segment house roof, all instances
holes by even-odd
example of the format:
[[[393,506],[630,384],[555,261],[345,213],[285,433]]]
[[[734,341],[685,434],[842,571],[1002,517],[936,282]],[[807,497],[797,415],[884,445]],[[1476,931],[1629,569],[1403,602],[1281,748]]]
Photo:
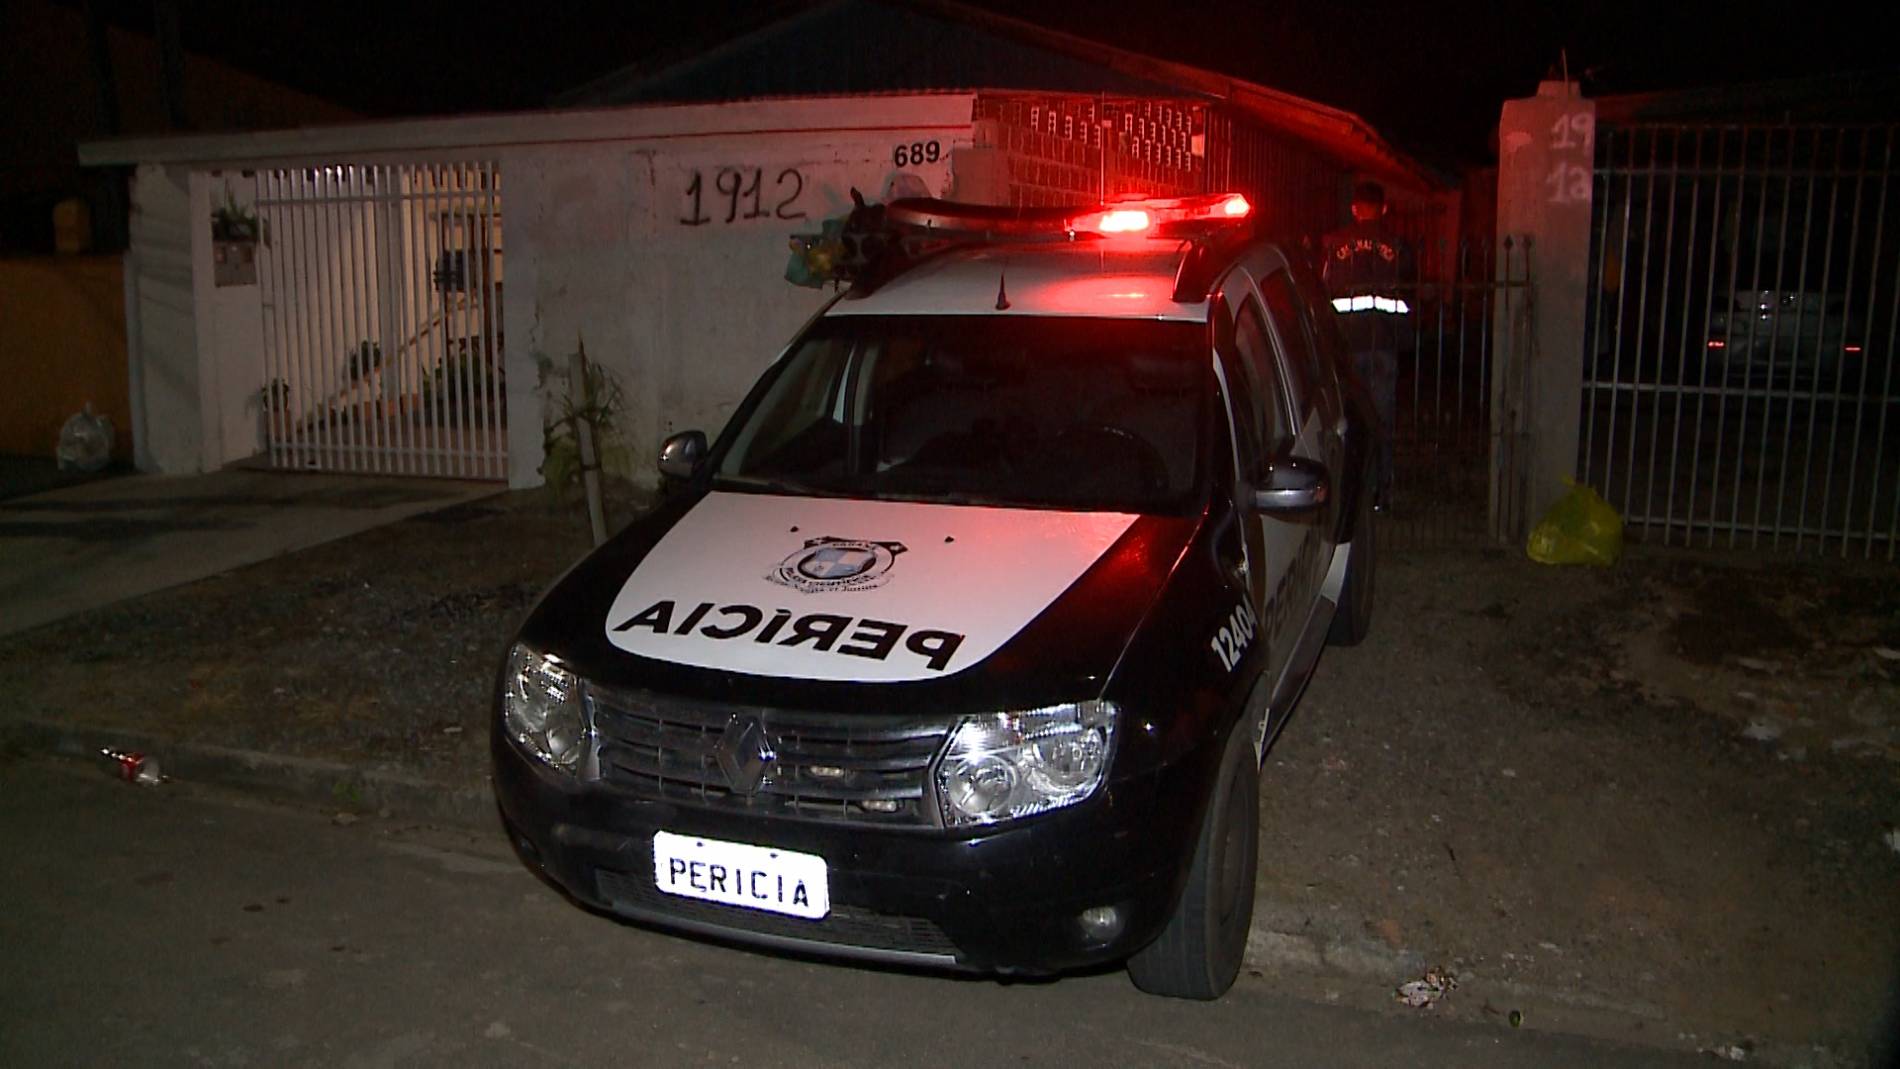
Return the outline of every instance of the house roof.
[[[1184,98],[1226,104],[1260,126],[1313,145],[1349,167],[1416,190],[1443,189],[1447,179],[1395,147],[1354,114],[1235,77],[1124,50],[948,0],[814,0],[789,15],[715,47],[672,60],[626,67],[555,98],[556,105],[605,106],[655,102],[699,102],[792,96],[946,90],[1027,90]]]
[[[1845,72],[1819,77],[1693,89],[1610,95],[1596,98],[1599,122],[1624,124],[1644,122],[1671,123],[1747,122],[1753,124],[1780,122],[1876,122],[1900,120],[1900,71]]]
[[[220,166],[320,165],[344,161],[490,158],[494,153],[582,143],[679,144],[737,135],[813,136],[860,130],[967,130],[973,103],[970,93],[944,93],[758,100],[739,104],[676,104],[392,120],[230,134],[200,134],[110,139],[79,144],[77,153],[82,166],[126,166],[151,163]]]

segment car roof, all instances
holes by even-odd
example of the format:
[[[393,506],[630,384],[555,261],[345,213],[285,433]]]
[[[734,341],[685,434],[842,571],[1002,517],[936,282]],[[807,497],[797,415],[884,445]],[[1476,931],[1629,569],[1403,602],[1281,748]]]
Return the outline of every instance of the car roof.
[[[866,295],[853,294],[833,305],[827,315],[1018,315],[1156,319],[1205,322],[1209,314],[1209,301],[1178,302],[1173,299],[1176,276],[1191,243],[1174,239],[1114,239],[1015,244],[983,244],[951,249],[920,261]],[[1007,308],[998,309],[999,287],[1007,299]]]

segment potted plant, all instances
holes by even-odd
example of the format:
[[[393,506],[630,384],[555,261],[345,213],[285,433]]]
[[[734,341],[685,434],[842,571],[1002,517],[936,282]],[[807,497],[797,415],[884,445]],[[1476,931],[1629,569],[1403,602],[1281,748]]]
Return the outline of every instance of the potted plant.
[[[227,182],[224,201],[211,211],[215,286],[227,286],[256,284],[256,245],[265,236],[263,227],[254,210],[239,204]]]

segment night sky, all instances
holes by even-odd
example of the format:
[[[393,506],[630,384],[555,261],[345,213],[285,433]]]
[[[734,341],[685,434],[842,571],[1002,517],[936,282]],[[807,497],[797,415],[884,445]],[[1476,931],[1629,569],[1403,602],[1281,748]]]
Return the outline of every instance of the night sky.
[[[1874,26],[1843,4],[1609,3],[1350,2],[1207,0],[1191,5],[1153,0],[975,0],[978,6],[1121,47],[1232,74],[1359,113],[1404,147],[1438,163],[1483,162],[1501,100],[1529,93],[1563,53],[1592,94],[1739,83],[1900,66],[1891,27]],[[547,0],[504,5],[426,0],[372,4],[260,4],[253,0],[178,0],[183,46],[377,117],[542,107],[550,96],[632,63],[715,44],[798,5],[741,0],[652,3]],[[151,0],[95,0],[113,22],[142,30],[151,26]]]

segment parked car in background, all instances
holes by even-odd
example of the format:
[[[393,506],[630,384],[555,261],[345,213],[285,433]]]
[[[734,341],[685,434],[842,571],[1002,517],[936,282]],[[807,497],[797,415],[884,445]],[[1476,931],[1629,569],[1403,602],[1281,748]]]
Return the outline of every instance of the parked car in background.
[[[1850,313],[1845,295],[1815,292],[1765,289],[1738,295],[1731,307],[1714,310],[1709,317],[1706,346],[1707,382],[1749,387],[1833,390],[1839,383],[1851,391],[1858,388],[1861,366],[1868,361],[1866,327],[1858,312]]]

